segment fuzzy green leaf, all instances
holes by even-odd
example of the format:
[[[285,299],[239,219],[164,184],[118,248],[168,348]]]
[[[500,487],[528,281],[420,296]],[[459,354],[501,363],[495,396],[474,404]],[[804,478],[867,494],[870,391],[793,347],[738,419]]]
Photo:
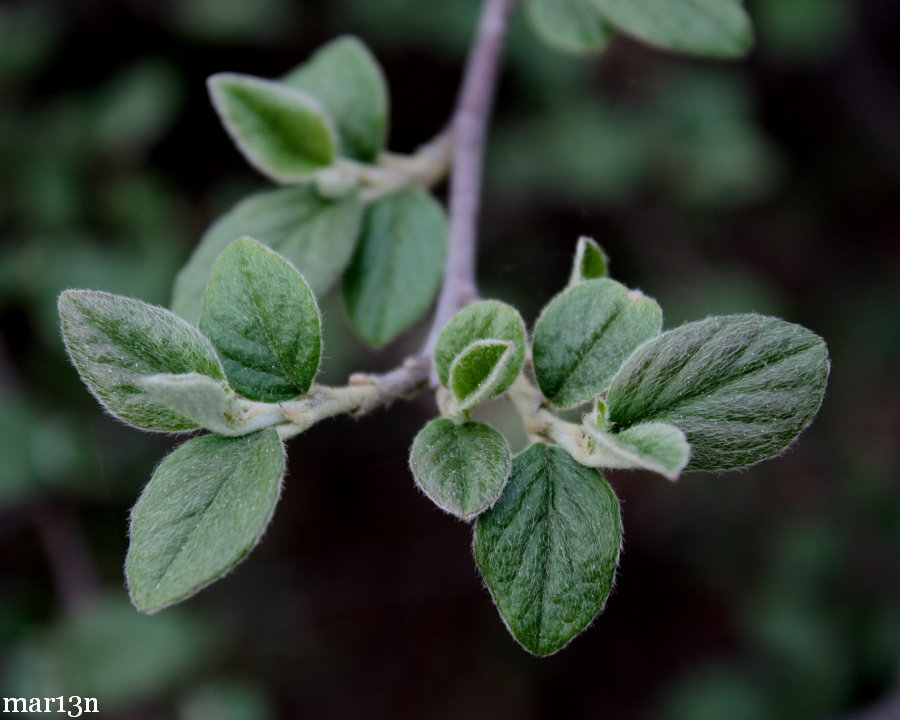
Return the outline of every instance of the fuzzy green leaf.
[[[294,183],[308,180],[320,170],[333,164],[337,153],[338,139],[330,119],[318,100],[301,91],[281,83],[234,73],[220,73],[210,77],[208,83],[210,95],[214,106],[227,132],[251,165],[273,180],[280,183]]]
[[[583,426],[590,440],[590,452],[587,458],[578,458],[582,461],[588,460],[587,465],[600,468],[644,469],[659,473],[671,480],[676,480],[688,462],[690,455],[690,446],[683,432],[673,425],[658,422],[637,424],[619,433],[607,432],[588,420]]]
[[[197,373],[222,381],[225,376],[212,345],[198,330],[168,310],[134,299],[103,292],[86,290],[67,290],[60,295],[58,306],[63,337],[68,352],[82,379],[96,399],[115,417],[145,430],[176,432],[198,428],[196,422],[173,411],[165,404],[148,394],[136,383],[138,377],[163,373]]]
[[[593,239],[583,236],[578,241],[569,282],[570,286],[587,280],[603,278],[608,275],[608,259],[604,251]]]
[[[435,360],[438,376],[445,387],[451,388],[451,369],[459,356],[475,343],[487,340],[513,344],[513,352],[505,371],[499,376],[492,392],[492,396],[502,393],[514,382],[524,364],[526,349],[526,334],[524,322],[516,309],[500,301],[490,300],[471,305],[458,312],[447,324],[442,331],[435,349]]]
[[[215,222],[207,231],[187,263],[176,278],[172,301],[172,310],[194,324],[198,322],[202,303],[213,265],[223,250],[232,242],[241,237],[252,237],[282,255],[299,270],[316,295],[321,295],[334,283],[349,262],[358,239],[362,221],[363,205],[355,195],[334,200],[324,198],[311,185],[261,192],[247,197]]]
[[[180,416],[190,419],[200,427],[222,435],[232,435],[239,434],[240,400],[226,382],[195,373],[184,374],[160,374],[137,378],[134,383],[144,391],[170,408]]]
[[[458,425],[445,417],[429,422],[415,438],[410,457],[410,466],[418,486],[438,507],[464,520],[469,520],[494,504],[502,492],[510,473],[511,453],[505,438],[495,429],[483,423],[469,422]]]
[[[622,527],[618,501],[612,489],[599,472],[581,465],[561,449],[535,444],[514,459],[511,476],[500,501],[476,519],[474,542],[475,559],[501,615],[511,633],[528,651],[537,655],[549,655],[559,650],[585,629],[601,611],[613,585],[622,539]]]
[[[282,82],[315,97],[323,106],[338,130],[342,155],[363,162],[374,162],[384,145],[388,118],[388,94],[386,81],[377,60],[360,40],[350,35],[336,39],[322,47],[307,61],[282,78]]]
[[[233,242],[222,254],[214,266],[203,304],[199,325],[219,353],[230,384],[245,397],[266,402],[286,400],[307,391],[317,373],[322,349],[320,316],[313,293],[297,270],[281,256],[252,239],[244,238]]]
[[[613,33],[596,4],[593,0],[530,0],[527,6],[528,16],[532,26],[540,37],[549,44],[563,51],[575,53],[597,53],[603,51],[609,44]]]
[[[473,343],[455,358],[450,370],[449,387],[456,400],[456,410],[460,412],[468,410],[497,396],[501,392],[513,366],[516,355],[515,343],[495,340],[482,340]]]
[[[406,190],[386,196],[369,207],[364,218],[362,235],[354,257],[343,278],[343,294],[350,321],[360,337],[373,346],[382,346],[393,340],[422,317],[430,305],[442,279],[447,240],[447,225],[443,210],[430,194],[421,190]]]
[[[150,614],[189,597],[233,568],[253,549],[270,521],[280,493],[281,481],[285,468],[284,450],[275,430],[270,428],[236,439],[209,434],[186,442],[165,458],[156,470],[132,511],[129,549],[126,564],[127,582],[133,603],[141,611]]]
[[[712,57],[732,58],[744,56],[753,44],[753,32],[751,22],[740,0],[591,0],[608,21],[618,30],[650,44],[672,50]]]
[[[745,466],[781,453],[813,419],[823,399],[829,368],[827,348],[823,340],[805,328],[776,318],[750,314],[707,318],[669,331],[638,349],[618,371],[607,397],[608,420],[612,428],[623,429],[648,421],[671,423],[684,431],[691,446],[690,469],[721,470]]]
[[[535,325],[533,341],[533,353],[535,376],[544,395],[559,407],[573,407],[594,398],[608,387],[613,376],[624,360],[642,343],[659,334],[662,321],[661,310],[655,301],[610,279],[585,280],[569,288],[554,298],[542,312]]]

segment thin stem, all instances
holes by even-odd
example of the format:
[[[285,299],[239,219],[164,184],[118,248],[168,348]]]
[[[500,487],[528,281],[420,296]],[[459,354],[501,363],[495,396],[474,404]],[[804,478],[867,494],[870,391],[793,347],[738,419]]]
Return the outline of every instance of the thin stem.
[[[475,260],[477,241],[477,227],[481,190],[484,145],[502,52],[512,11],[517,0],[485,0],[475,39],[468,59],[461,90],[451,124],[454,142],[449,201],[449,245],[443,286],[429,337],[423,352],[430,356],[442,328],[456,312],[478,296],[475,278]]]

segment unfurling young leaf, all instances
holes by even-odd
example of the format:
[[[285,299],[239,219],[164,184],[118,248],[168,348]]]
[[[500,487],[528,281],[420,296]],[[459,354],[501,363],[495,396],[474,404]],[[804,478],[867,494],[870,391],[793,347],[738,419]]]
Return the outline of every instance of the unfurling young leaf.
[[[578,241],[569,282],[570,286],[586,280],[603,278],[608,275],[608,257],[601,247],[591,238],[582,235]]]
[[[536,443],[514,459],[510,479],[499,501],[476,519],[474,538],[475,559],[500,613],[513,636],[530,652],[537,655],[549,655],[559,650],[586,628],[602,609],[613,585],[622,539],[622,530],[619,504],[612,489],[599,472],[581,465],[561,449]]]
[[[208,85],[213,104],[226,130],[250,163],[265,175],[279,183],[291,183],[307,181],[319,171],[333,164],[337,154],[338,138],[329,118],[319,101],[307,94],[284,84],[250,76],[233,73],[220,73],[209,78]]]
[[[135,384],[145,392],[170,408],[178,414],[194,422],[200,427],[222,435],[239,435],[239,420],[241,413],[240,400],[226,382],[195,373],[185,374],[160,374],[136,378]]]
[[[129,549],[126,564],[127,582],[133,603],[141,611],[150,614],[187,598],[226,573],[241,561],[258,542],[271,518],[278,499],[285,466],[284,450],[275,429],[269,428],[238,438],[227,438],[215,435],[202,436],[184,443],[162,461],[132,511]]]
[[[512,344],[512,351],[504,370],[499,373],[487,399],[503,393],[513,383],[520,372],[524,363],[526,350],[526,334],[524,322],[516,309],[500,301],[490,300],[472,305],[458,312],[443,329],[435,349],[435,362],[439,380],[452,391],[451,370],[459,357],[475,343],[490,341]],[[482,360],[489,351],[478,351]],[[498,360],[504,356],[500,352]]]
[[[533,339],[533,355],[535,374],[540,389],[556,406],[564,408],[573,407],[592,399],[606,389],[619,366],[640,344],[660,333],[662,319],[661,310],[655,301],[612,280],[605,279],[585,280],[565,290],[547,305],[536,322]]]
[[[415,438],[410,457],[410,466],[418,486],[438,507],[464,520],[469,520],[494,504],[502,492],[510,473],[511,455],[509,447],[503,435],[488,425],[476,422],[466,422],[458,425],[445,417],[429,422]]]
[[[442,277],[447,240],[447,224],[442,207],[428,192],[416,189],[397,192],[380,199],[367,209],[359,245],[343,280],[343,295],[350,321],[360,337],[372,346],[379,347],[392,341],[424,315],[436,294]]]
[[[168,310],[134,299],[103,292],[86,290],[67,290],[61,294],[58,305],[63,337],[69,355],[89,390],[108,411],[119,419],[145,430],[176,432],[198,428],[197,422],[173,411],[170,407],[144,391],[136,382],[139,377],[164,373],[172,374],[195,373],[224,381],[224,371],[211,344],[198,330]]]
[[[474,342],[455,358],[450,370],[449,387],[456,401],[454,410],[461,412],[468,410],[500,394],[514,365],[516,350],[515,343],[495,340],[483,340]]]
[[[671,480],[676,480],[688,462],[690,455],[690,446],[683,432],[675,426],[657,422],[637,424],[619,433],[610,433],[587,420],[582,427],[590,439],[590,454],[578,459],[591,467],[629,469],[644,469],[659,473]]]
[[[281,82],[304,92],[317,99],[325,109],[339,132],[341,155],[356,160],[370,163],[375,162],[384,145],[388,118],[388,94],[386,81],[377,60],[360,40],[350,35],[332,41],[321,48],[307,61],[283,77]]]
[[[672,50],[712,57],[732,58],[744,56],[753,44],[752,25],[741,0],[592,0],[593,3],[617,30],[653,45]]]
[[[606,400],[609,426],[620,431],[645,422],[665,422],[681,428],[691,445],[690,469],[722,470],[746,466],[781,453],[811,421],[821,404],[830,367],[825,342],[806,328],[775,318],[750,314],[708,318],[669,331],[638,349],[617,372]]]
[[[282,255],[300,271],[314,293],[319,296],[329,289],[349,262],[358,239],[362,220],[363,206],[357,196],[349,196],[336,200],[324,199],[313,186],[298,186],[261,192],[247,197],[215,222],[206,232],[188,262],[176,278],[171,306],[173,311],[193,324],[198,322],[202,303],[213,265],[221,253],[231,242],[241,237],[252,237]]]
[[[535,31],[549,44],[563,51],[575,53],[598,53],[607,48],[614,34],[594,0],[530,0],[527,6],[528,16]]]
[[[199,325],[219,353],[230,384],[244,396],[254,400],[273,402],[289,399],[308,390],[318,370],[322,346],[320,316],[313,294],[297,270],[281,256],[252,239],[244,238],[233,242],[222,254],[214,266],[202,308]]]

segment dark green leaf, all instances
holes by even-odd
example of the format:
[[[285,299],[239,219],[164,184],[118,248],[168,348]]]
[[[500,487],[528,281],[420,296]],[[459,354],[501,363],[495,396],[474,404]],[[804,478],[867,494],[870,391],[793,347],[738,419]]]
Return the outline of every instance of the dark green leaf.
[[[443,272],[447,238],[447,226],[443,210],[430,194],[421,190],[406,190],[384,197],[369,207],[365,216],[360,244],[343,280],[343,294],[348,314],[354,328],[365,341],[376,347],[387,344],[415,323],[427,310],[438,289]]]
[[[318,171],[331,165],[336,157],[338,140],[330,119],[319,102],[307,94],[284,84],[250,76],[232,73],[220,73],[209,78],[209,89],[213,104],[227,132],[250,163],[265,175],[279,183],[291,183],[309,180]]]
[[[186,599],[226,573],[241,561],[258,542],[272,516],[279,494],[285,467],[284,450],[275,430],[271,428],[238,438],[209,435],[193,439],[182,445],[162,461],[133,509],[131,523],[131,539],[126,566],[127,581],[132,600],[138,609],[149,614]]]
[[[193,254],[176,279],[172,301],[172,310],[194,324],[198,322],[202,301],[214,262],[229,244],[240,237],[252,237],[281,254],[299,270],[316,295],[322,295],[332,285],[349,262],[358,238],[362,221],[363,205],[355,195],[334,200],[325,199],[310,185],[263,192],[248,196],[215,222],[207,231]]]
[[[586,280],[603,278],[608,275],[608,259],[604,251],[593,239],[583,236],[578,241],[569,282],[570,286]]]
[[[146,393],[136,383],[137,378],[146,375],[196,373],[218,380],[224,380],[224,373],[212,345],[198,330],[168,310],[130,298],[103,292],[84,290],[66,290],[59,298],[59,312],[63,337],[69,355],[89,390],[108,411],[119,419],[143,429],[174,432],[196,429],[197,423],[172,411],[169,407]]]
[[[514,459],[511,477],[501,498],[493,507],[478,517],[475,527],[474,548],[476,561],[501,615],[512,634],[528,651],[538,655],[549,655],[560,649],[586,628],[602,609],[613,585],[622,538],[619,504],[611,488],[599,472],[579,464],[561,449],[535,444]]]
[[[609,426],[624,429],[645,421],[667,422],[683,429],[692,448],[689,468],[719,470],[745,466],[773,456],[785,449],[811,421],[822,402],[829,369],[828,351],[823,340],[805,328],[774,318],[750,314],[708,318],[669,331],[638,349],[615,375],[607,400]]]
[[[749,51],[753,41],[752,24],[740,0],[591,0],[615,28],[640,40],[663,48],[706,56],[730,58],[743,56]]]
[[[559,407],[573,407],[594,398],[608,387],[614,374],[624,360],[642,343],[658,334],[661,328],[661,310],[655,301],[610,279],[585,280],[569,288],[552,300],[542,312],[535,326],[533,341],[533,356],[536,379],[544,395]]]
[[[320,49],[306,62],[282,78],[282,82],[315,97],[326,110],[339,133],[342,155],[363,162],[374,162],[384,145],[388,115],[388,95],[386,81],[377,60],[360,40],[350,35],[332,41]]]
[[[529,20],[536,31],[546,42],[561,50],[576,53],[595,53],[603,51],[609,44],[612,37],[612,31],[596,4],[593,0],[530,0],[527,7]]]
[[[414,441],[410,457],[410,466],[418,486],[440,508],[462,519],[469,520],[495,503],[503,490],[510,472],[511,454],[507,443],[502,434],[490,426],[476,422],[468,422],[458,425],[445,417],[432,421],[423,428]]]
[[[449,388],[451,384],[451,368],[458,357],[474,343],[487,340],[513,343],[513,353],[505,372],[500,376],[492,394],[496,395],[505,391],[514,381],[523,366],[526,350],[526,333],[524,323],[518,311],[509,305],[495,300],[490,300],[471,305],[458,312],[443,329],[435,349],[435,361],[439,378],[444,385]]]
[[[203,304],[199,325],[218,351],[230,384],[246,398],[267,402],[285,400],[306,392],[318,371],[322,345],[319,311],[313,294],[297,270],[281,256],[252,239],[244,238],[233,242],[222,254],[214,266]]]

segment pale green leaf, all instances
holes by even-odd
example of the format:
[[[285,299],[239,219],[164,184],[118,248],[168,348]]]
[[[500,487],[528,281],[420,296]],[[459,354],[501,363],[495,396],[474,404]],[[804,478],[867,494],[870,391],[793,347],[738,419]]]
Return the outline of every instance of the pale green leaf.
[[[549,655],[559,650],[585,629],[602,610],[613,584],[622,540],[622,529],[619,505],[613,490],[598,471],[582,466],[561,449],[537,443],[514,459],[510,479],[500,500],[476,520],[474,542],[475,559],[501,615],[511,633],[528,651],[537,655]]]
[[[608,275],[608,260],[605,251],[592,239],[582,235],[578,241],[569,282],[570,286],[586,280],[603,278]]]
[[[253,400],[272,402],[289,399],[307,391],[318,370],[322,346],[320,317],[314,296],[298,271],[281,256],[252,239],[244,238],[233,242],[222,254],[214,266],[203,304],[199,325],[217,350],[230,383],[239,393]]]
[[[424,315],[438,290],[443,273],[447,239],[447,226],[443,209],[431,195],[421,190],[406,190],[386,196],[369,207],[364,218],[362,235],[354,257],[343,278],[343,295],[350,321],[361,338],[375,347],[385,345],[406,330]]]
[[[163,373],[197,373],[218,380],[224,379],[224,373],[212,345],[198,330],[168,310],[134,299],[99,291],[67,290],[60,295],[58,306],[63,338],[68,352],[82,379],[96,399],[114,416],[141,429],[174,432],[196,429],[197,423],[173,411],[166,405],[145,392],[135,383],[138,377]]]
[[[593,0],[530,0],[527,6],[528,16],[532,26],[541,38],[551,45],[561,50],[574,53],[597,53],[602,51],[608,46],[613,32]]]
[[[753,44],[753,32],[751,22],[740,0],[591,0],[617,30],[653,45],[672,50],[712,57],[734,58],[745,55]]]
[[[690,455],[690,446],[683,432],[675,426],[657,422],[637,424],[619,433],[609,433],[588,420],[583,426],[589,440],[589,454],[577,459],[593,467],[603,468],[644,469],[659,473],[671,480],[676,480],[688,462]]]
[[[576,284],[555,297],[543,310],[535,325],[533,340],[533,358],[536,379],[544,395],[559,407],[574,407],[595,397],[608,387],[613,376],[624,360],[642,343],[659,334],[662,321],[661,310],[655,301],[610,279],[594,279]]]
[[[509,447],[503,435],[490,426],[476,422],[466,422],[458,425],[445,417],[429,422],[415,438],[410,456],[410,466],[418,486],[440,508],[462,519],[469,520],[494,504],[502,492],[510,473],[511,455]]]
[[[515,361],[517,350],[515,344],[511,342],[494,340],[481,340],[473,343],[456,357],[450,368],[449,387],[456,400],[455,409],[460,412],[468,410],[499,395],[502,391]]]
[[[249,162],[262,173],[280,184],[307,181],[320,170],[329,166],[334,162],[337,152],[337,136],[329,118],[319,101],[304,92],[280,83],[250,76],[233,73],[220,73],[210,77],[208,83],[210,95],[214,106],[227,132]]]
[[[239,434],[240,400],[226,382],[195,373],[184,374],[160,374],[136,378],[135,384],[145,392],[166,405],[179,415],[192,421],[202,428],[224,435]]]
[[[691,446],[690,469],[721,470],[745,466],[781,453],[813,419],[822,401],[830,367],[825,341],[805,328],[776,318],[750,314],[707,318],[672,329],[638,349],[619,370],[606,398],[609,426],[620,431],[643,422],[666,422],[684,431]]]
[[[270,520],[279,496],[285,465],[284,450],[275,430],[270,428],[238,438],[209,435],[193,439],[182,445],[164,459],[145,488],[132,512],[130,542],[126,565],[127,582],[133,603],[141,611],[150,614],[189,597],[233,568],[254,548]]]
[[[388,118],[388,94],[386,81],[377,60],[360,40],[350,35],[336,39],[322,47],[307,61],[282,78],[282,82],[315,97],[323,106],[338,130],[342,155],[363,162],[375,162],[384,145]]]
[[[364,206],[355,195],[334,200],[323,198],[313,186],[300,186],[261,192],[247,197],[215,222],[206,232],[188,262],[177,276],[171,303],[173,311],[194,324],[198,322],[202,301],[214,262],[229,244],[240,237],[252,237],[281,254],[299,270],[316,295],[321,295],[330,288],[349,262],[359,236]]]
[[[459,355],[476,342],[487,340],[500,341],[513,344],[513,352],[506,370],[499,378],[493,390],[494,395],[504,392],[515,380],[522,368],[525,359],[526,347],[526,334],[524,322],[516,309],[500,301],[490,300],[471,305],[458,312],[447,324],[442,331],[435,349],[435,360],[438,376],[445,387],[450,387],[451,368]]]

